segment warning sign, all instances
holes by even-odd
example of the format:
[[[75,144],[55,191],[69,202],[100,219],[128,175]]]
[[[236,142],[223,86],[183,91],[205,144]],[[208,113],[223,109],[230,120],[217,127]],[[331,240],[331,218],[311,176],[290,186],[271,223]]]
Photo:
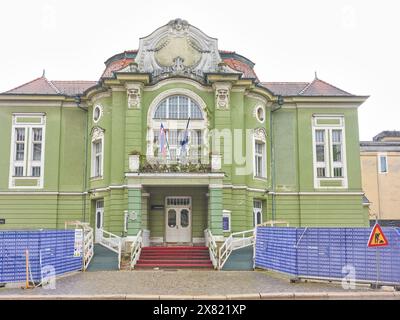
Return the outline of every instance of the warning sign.
[[[388,241],[383,232],[379,224],[375,224],[370,235],[368,243],[368,247],[375,247],[382,246],[386,246],[388,245]]]

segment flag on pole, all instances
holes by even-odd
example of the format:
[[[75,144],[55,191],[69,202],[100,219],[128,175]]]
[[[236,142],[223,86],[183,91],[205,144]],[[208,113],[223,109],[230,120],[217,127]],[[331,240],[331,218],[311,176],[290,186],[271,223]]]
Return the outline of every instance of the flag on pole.
[[[162,123],[161,122],[159,137],[159,154],[161,154],[164,158],[166,157],[167,147],[167,141],[166,132],[164,127]]]
[[[186,127],[184,134],[183,140],[180,141],[181,149],[181,159],[185,157],[186,155],[187,146],[189,141],[188,133],[188,129],[190,120],[190,118],[189,116]]]

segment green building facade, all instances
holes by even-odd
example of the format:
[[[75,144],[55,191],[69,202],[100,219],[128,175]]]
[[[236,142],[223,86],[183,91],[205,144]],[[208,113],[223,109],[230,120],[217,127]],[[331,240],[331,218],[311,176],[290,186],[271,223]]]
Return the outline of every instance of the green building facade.
[[[357,108],[368,98],[351,94],[316,78],[310,82],[261,82],[253,70],[254,62],[234,52],[219,50],[217,41],[183,20],[175,19],[140,40],[139,49],[116,54],[105,62],[106,68],[98,81],[50,81],[43,76],[0,95],[0,229],[43,228],[63,228],[66,221],[76,220],[89,222],[96,231],[97,242],[102,229],[124,237],[134,236],[141,230],[147,230],[152,243],[204,243],[204,230],[209,229],[216,236],[226,236],[233,232],[247,230],[260,223],[279,221],[294,226],[368,226],[368,213],[363,210],[360,167]]]

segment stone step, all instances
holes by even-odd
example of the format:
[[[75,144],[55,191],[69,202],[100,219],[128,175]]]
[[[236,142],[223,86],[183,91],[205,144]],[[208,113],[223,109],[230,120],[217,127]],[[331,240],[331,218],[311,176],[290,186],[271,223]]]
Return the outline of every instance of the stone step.
[[[207,255],[142,255],[141,254],[140,259],[151,260],[158,260],[156,259],[166,260],[170,259],[172,260],[176,259],[177,260],[208,260],[211,258]]]
[[[145,269],[164,268],[203,268],[212,269],[213,267],[212,263],[211,262],[207,264],[190,263],[190,264],[167,263],[159,264],[136,264],[134,268],[135,269]]]
[[[137,263],[137,264],[144,265],[149,265],[168,264],[209,264],[212,262],[209,260],[199,260],[195,259],[185,260],[168,259],[162,260],[164,259],[156,260],[151,260],[139,259]]]

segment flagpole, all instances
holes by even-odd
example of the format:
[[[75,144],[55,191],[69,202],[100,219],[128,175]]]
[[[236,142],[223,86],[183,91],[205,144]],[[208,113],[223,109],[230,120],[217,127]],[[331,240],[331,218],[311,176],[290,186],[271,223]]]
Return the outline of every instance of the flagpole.
[[[188,117],[187,123],[183,139],[184,140],[180,141],[181,148],[180,161],[182,160],[183,156],[183,152],[184,150],[186,154],[186,145],[188,144],[188,128],[190,120],[190,117]],[[186,161],[186,155],[184,157]]]

